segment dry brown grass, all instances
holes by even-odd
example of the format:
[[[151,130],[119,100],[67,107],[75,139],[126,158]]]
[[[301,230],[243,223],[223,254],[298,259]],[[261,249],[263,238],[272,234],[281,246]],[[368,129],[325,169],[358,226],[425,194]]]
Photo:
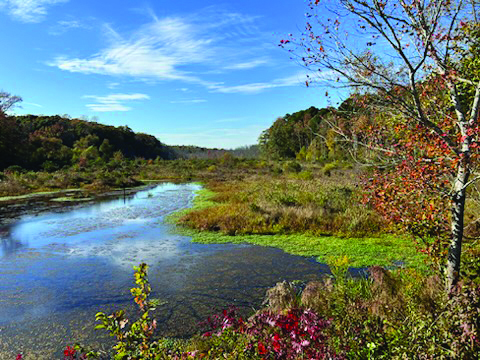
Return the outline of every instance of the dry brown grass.
[[[242,180],[214,181],[207,182],[207,187],[216,194],[210,199],[215,202],[216,206],[191,211],[180,220],[188,226],[199,230],[220,231],[226,234],[288,234],[297,232],[330,235],[364,236],[379,232],[383,224],[379,216],[363,206],[358,199],[355,181],[348,171],[328,177],[318,174],[311,180],[286,175],[278,176],[255,175],[246,177]]]

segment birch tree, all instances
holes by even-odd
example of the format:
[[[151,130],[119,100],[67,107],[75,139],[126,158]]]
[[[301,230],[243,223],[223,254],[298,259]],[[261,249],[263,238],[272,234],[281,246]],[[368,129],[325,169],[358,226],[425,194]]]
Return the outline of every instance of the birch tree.
[[[451,230],[446,267],[446,285],[449,290],[457,283],[459,277],[464,229],[464,218],[467,189],[477,178],[472,169],[472,150],[473,138],[478,130],[478,120],[480,108],[480,57],[478,53],[480,25],[478,19],[479,2],[475,0],[468,1],[456,0],[345,0],[327,1],[315,0],[310,2],[305,31],[300,38],[291,37],[280,42],[304,65],[319,74],[318,79],[333,81],[335,87],[349,87],[360,93],[367,93],[379,95],[370,98],[373,105],[392,108],[406,121],[425,127],[448,148],[456,166],[455,175],[451,180],[451,213],[450,226]],[[426,100],[430,95],[424,83],[433,79],[444,90],[451,102],[447,105]],[[444,128],[446,117],[454,124],[454,128]]]

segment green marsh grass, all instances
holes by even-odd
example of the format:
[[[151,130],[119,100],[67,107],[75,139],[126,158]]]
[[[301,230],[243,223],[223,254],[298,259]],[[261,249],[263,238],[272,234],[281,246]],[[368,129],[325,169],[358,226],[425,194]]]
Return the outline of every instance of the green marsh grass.
[[[290,254],[316,258],[320,262],[326,263],[332,257],[348,256],[351,267],[366,267],[375,265],[382,266],[402,266],[423,269],[427,268],[425,255],[417,252],[413,243],[408,237],[389,234],[378,234],[371,236],[357,237],[335,236],[321,236],[301,233],[281,234],[238,234],[234,236],[226,234],[220,231],[203,231],[190,228],[184,220],[187,215],[200,210],[204,211],[219,206],[218,199],[222,200],[222,195],[205,188],[198,191],[191,208],[181,210],[169,216],[167,221],[178,225],[175,232],[192,237],[193,242],[206,243],[247,243],[256,245],[276,247]]]

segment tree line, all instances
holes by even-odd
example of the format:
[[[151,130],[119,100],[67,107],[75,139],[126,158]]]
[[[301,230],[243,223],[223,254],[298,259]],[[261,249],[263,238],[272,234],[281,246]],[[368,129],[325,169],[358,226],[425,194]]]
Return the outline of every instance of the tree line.
[[[88,121],[57,116],[26,115],[20,116],[7,116],[4,112],[0,112],[0,152],[2,156],[0,160],[0,171],[12,166],[19,166],[25,169],[52,171],[71,166],[86,167],[107,162],[116,155],[131,159],[137,158],[152,159],[158,158],[165,159],[172,159],[177,156],[171,148],[163,144],[153,136],[141,133],[135,133],[127,126],[114,127]]]

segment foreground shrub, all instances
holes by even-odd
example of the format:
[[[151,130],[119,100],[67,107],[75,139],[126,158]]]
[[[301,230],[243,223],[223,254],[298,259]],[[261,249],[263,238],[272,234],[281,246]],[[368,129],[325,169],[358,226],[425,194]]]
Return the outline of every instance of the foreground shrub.
[[[135,301],[141,312],[141,317],[129,326],[127,326],[129,322],[123,310],[118,311],[108,316],[101,312],[96,314],[96,320],[101,322],[95,329],[105,329],[109,331],[110,335],[116,337],[117,343],[113,348],[115,351],[115,359],[157,359],[156,354],[161,353],[158,342],[153,340],[153,335],[157,325],[156,320],[150,317],[150,312],[154,311],[159,304],[159,301],[155,299],[149,299],[151,288],[147,276],[147,271],[148,267],[144,262],[138,267],[134,267],[135,271],[135,281],[138,287],[130,289]]]
[[[250,319],[246,332],[250,337],[248,348],[256,348],[258,354],[271,359],[295,359],[299,358],[316,359],[344,359],[344,356],[338,354],[332,349],[330,336],[328,329],[331,325],[331,321],[323,319],[317,314],[307,309],[295,309],[290,309],[284,314],[267,311],[256,314]]]
[[[317,314],[307,309],[293,308],[289,309],[284,312],[275,312],[270,310],[258,312],[245,322],[238,318],[233,307],[219,315],[215,315],[206,322],[211,329],[203,335],[209,344],[208,351],[196,352],[201,358],[216,353],[216,347],[223,349],[222,344],[218,344],[218,340],[235,337],[243,349],[238,349],[237,343],[237,352],[248,358],[279,359],[296,359],[300,358],[313,359],[344,359],[345,357],[336,353],[330,344],[329,334],[327,330],[331,325],[331,321],[320,318]]]

